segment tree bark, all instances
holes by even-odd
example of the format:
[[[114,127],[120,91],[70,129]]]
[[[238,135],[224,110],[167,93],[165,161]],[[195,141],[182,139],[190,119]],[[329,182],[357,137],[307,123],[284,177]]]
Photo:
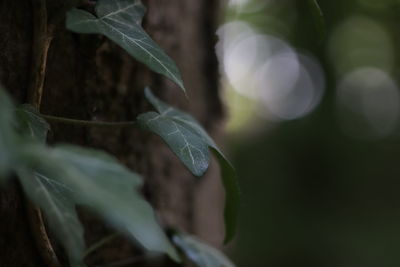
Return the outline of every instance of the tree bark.
[[[143,87],[148,86],[166,102],[192,113],[216,139],[220,135],[223,110],[219,96],[217,63],[214,53],[216,20],[218,7],[216,1],[183,0],[179,1],[161,0],[148,0],[143,3],[149,8],[145,18],[145,28],[154,39],[176,62],[182,73],[189,97],[189,102],[178,87],[131,58],[127,53],[104,37],[97,35],[79,35],[66,31],[63,26],[56,29],[48,56],[41,109],[43,114],[89,120],[119,121],[134,120],[139,113],[151,109],[143,97]],[[145,178],[143,193],[152,204],[164,227],[181,229],[195,234],[214,245],[221,245],[223,230],[222,226],[223,200],[218,168],[214,162],[205,177],[198,179],[192,176],[159,138],[132,128],[108,129],[90,128],[52,123],[48,143],[65,142],[104,150],[116,156],[122,162]],[[0,0],[0,81],[19,103],[27,102],[29,80],[31,68],[33,32],[32,6],[29,0],[17,1]],[[34,235],[29,228],[25,202],[21,189],[16,182],[10,182],[0,193],[0,266],[45,266],[34,240]],[[128,259],[126,266],[170,266],[174,264],[165,259],[149,263],[138,247],[121,237],[106,245],[87,259],[88,266],[93,266]],[[85,225],[86,244],[90,245],[113,231],[87,211],[79,210]],[[65,254],[53,239],[57,255],[65,264]]]

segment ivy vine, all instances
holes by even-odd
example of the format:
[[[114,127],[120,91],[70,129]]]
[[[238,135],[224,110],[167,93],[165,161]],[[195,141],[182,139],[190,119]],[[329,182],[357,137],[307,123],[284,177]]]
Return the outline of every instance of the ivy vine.
[[[209,169],[211,149],[220,164],[222,180],[225,187],[226,198],[225,213],[225,242],[229,242],[235,234],[236,214],[240,195],[233,167],[199,123],[190,115],[163,102],[154,96],[149,88],[145,88],[145,96],[156,110],[139,115],[136,121],[122,122],[109,122],[87,121],[56,117],[39,113],[45,71],[47,50],[50,45],[53,27],[39,22],[35,32],[36,40],[43,40],[36,45],[30,104],[15,105],[4,89],[0,88],[0,185],[13,177],[17,177],[26,195],[44,214],[50,229],[68,254],[70,266],[84,266],[84,258],[88,253],[83,236],[84,229],[77,215],[76,206],[82,205],[91,209],[108,223],[133,240],[137,241],[147,250],[166,254],[178,263],[186,259],[201,267],[234,266],[223,254],[193,237],[181,232],[177,228],[172,235],[167,235],[158,223],[153,208],[139,192],[143,182],[140,175],[126,168],[112,156],[100,151],[67,144],[59,144],[51,147],[46,144],[46,137],[50,127],[47,121],[56,121],[89,126],[136,127],[159,135],[194,176],[200,177]],[[146,9],[139,0],[100,0],[95,2],[94,13],[84,9],[72,8],[67,12],[66,27],[70,30],[77,33],[104,35],[127,51],[131,56],[145,64],[152,70],[163,75],[174,82],[185,92],[185,88],[178,69],[175,64],[149,36],[140,25]],[[37,14],[46,14],[45,1],[35,0]]]

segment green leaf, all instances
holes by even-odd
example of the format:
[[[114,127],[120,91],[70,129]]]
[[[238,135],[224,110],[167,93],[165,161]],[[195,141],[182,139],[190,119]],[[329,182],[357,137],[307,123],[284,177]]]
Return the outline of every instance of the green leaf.
[[[17,136],[14,130],[13,124],[15,123],[14,108],[13,104],[10,98],[0,85],[0,183],[4,182],[9,176],[9,172],[11,171],[11,167],[14,165],[15,151],[14,147],[16,146],[17,142]]]
[[[219,150],[214,147],[210,148],[212,149],[219,163],[221,172],[222,182],[225,189],[225,207],[224,212],[225,228],[225,238],[224,243],[228,243],[235,236],[237,225],[238,208],[240,204],[240,190],[235,170],[231,164]]]
[[[49,124],[42,118],[37,110],[32,106],[28,104],[24,104],[17,108],[16,112],[18,121],[18,128],[21,134],[29,136],[34,139],[39,141],[45,143],[47,138],[47,134],[50,129]]]
[[[145,12],[145,8],[139,0],[99,0],[96,5],[95,10],[95,15],[83,10],[77,9],[73,9],[67,13],[67,18],[66,25],[69,30],[79,33],[85,33],[102,34],[104,35],[119,45],[131,55],[154,71],[166,76],[177,84],[185,91],[179,71],[175,64],[150,37],[144,30],[141,25],[142,19]]]
[[[316,26],[317,31],[320,41],[322,41],[325,39],[326,33],[326,27],[325,22],[324,15],[317,1],[318,0],[308,0],[308,2],[311,12],[314,22]]]
[[[63,184],[70,189],[71,197],[75,203],[87,206],[93,210],[111,224],[142,244],[146,249],[159,252],[166,253],[172,258],[179,261],[179,257],[163,231],[156,221],[154,211],[148,202],[140,195],[139,190],[142,184],[141,178],[137,175],[118,163],[116,159],[104,153],[99,151],[71,146],[62,145],[45,151],[29,149],[26,153],[31,153],[31,157],[39,158],[33,165],[41,174],[51,179]]]
[[[209,146],[218,159],[220,165],[223,183],[225,188],[225,196],[226,200],[224,217],[226,229],[225,238],[225,242],[228,242],[234,235],[236,227],[236,223],[237,211],[240,200],[240,192],[235,172],[232,166],[206,132],[194,118],[186,113],[172,107],[161,101],[154,96],[147,87],[145,91],[145,96],[158,112],[150,112],[142,114],[138,116],[138,122],[141,128],[152,132],[160,136],[190,171],[196,176],[202,176],[208,168],[210,163]]]
[[[173,235],[172,240],[174,243],[186,256],[189,259],[199,267],[234,267],[235,265],[222,253],[216,249],[202,242],[196,238],[192,236],[185,234],[181,233],[177,233]]]
[[[76,213],[75,206],[71,198],[71,189],[59,181],[54,180],[39,173],[24,169],[19,169],[18,175],[25,192],[31,200],[43,210],[51,230],[56,236],[59,241],[67,251],[71,265],[82,265],[85,248],[85,244],[83,236],[83,228]]]

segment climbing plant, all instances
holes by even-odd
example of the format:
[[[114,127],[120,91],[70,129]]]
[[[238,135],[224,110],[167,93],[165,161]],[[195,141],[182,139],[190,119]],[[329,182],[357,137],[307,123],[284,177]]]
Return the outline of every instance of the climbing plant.
[[[149,88],[145,88],[145,96],[156,110],[139,115],[136,120],[125,122],[110,122],[88,121],[57,117],[39,112],[43,87],[47,51],[51,43],[48,33],[55,30],[52,25],[42,24],[36,30],[37,45],[34,51],[37,55],[33,65],[34,69],[30,91],[30,103],[16,106],[4,89],[0,87],[0,185],[15,176],[19,181],[26,195],[33,204],[31,208],[39,214],[43,213],[50,229],[66,251],[71,266],[84,266],[84,258],[93,248],[86,249],[83,233],[84,229],[75,210],[77,205],[88,207],[104,220],[133,240],[137,241],[147,250],[166,254],[172,259],[179,263],[189,260],[198,266],[234,266],[221,252],[174,228],[168,236],[157,221],[153,208],[139,192],[143,182],[140,175],[123,166],[116,158],[102,151],[66,144],[46,145],[46,138],[50,127],[47,121],[61,121],[66,123],[138,127],[160,136],[180,160],[194,176],[201,178],[210,166],[210,150],[216,157],[220,165],[222,181],[224,185],[226,198],[225,209],[225,242],[229,242],[234,235],[236,212],[239,200],[239,191],[233,167],[199,123],[190,115],[163,102],[154,95]],[[154,71],[173,81],[185,92],[185,88],[177,66],[150,37],[140,25],[146,10],[139,0],[101,0],[89,1],[87,5],[66,10],[66,28],[74,32],[85,34],[102,34],[120,46],[132,56]],[[38,17],[45,8],[45,1],[39,2]]]

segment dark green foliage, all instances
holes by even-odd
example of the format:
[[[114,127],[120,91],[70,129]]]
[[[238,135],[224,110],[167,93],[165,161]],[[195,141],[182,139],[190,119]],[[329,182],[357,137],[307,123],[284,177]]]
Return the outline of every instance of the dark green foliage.
[[[99,0],[95,8],[96,16],[86,11],[79,9],[74,9],[67,13],[67,28],[72,31],[79,33],[103,34],[126,50],[129,54],[148,66],[151,70],[164,75],[176,83],[184,90],[184,86],[178,69],[176,65],[148,35],[141,26],[142,19],[145,12],[145,8],[139,0]]]
[[[141,178],[120,164],[112,157],[99,151],[64,145],[53,148],[47,147],[43,142],[49,128],[46,122],[29,106],[23,106],[15,110],[4,91],[0,90],[4,97],[0,99],[0,106],[9,108],[4,110],[4,114],[9,114],[10,118],[16,117],[11,112],[16,111],[19,120],[13,122],[19,128],[27,131],[17,134],[7,116],[0,116],[1,136],[7,136],[7,140],[12,139],[19,140],[19,142],[9,143],[2,150],[5,159],[14,158],[14,163],[5,165],[5,169],[10,169],[17,173],[25,192],[33,202],[43,209],[51,228],[65,248],[72,264],[80,264],[84,251],[83,229],[75,212],[75,205],[79,204],[91,208],[107,221],[137,241],[149,250],[166,253],[174,259],[180,261],[175,250],[156,221],[154,213],[151,207],[140,194]],[[7,150],[7,146],[12,146]]]
[[[37,110],[32,106],[25,103],[16,109],[16,114],[18,122],[17,126],[18,130],[21,134],[30,136],[31,138],[36,139],[43,143],[46,143],[47,134],[50,129],[49,124],[42,118]]]
[[[220,164],[222,178],[226,193],[225,220],[226,229],[225,242],[229,241],[234,235],[236,220],[236,215],[239,202],[240,194],[236,178],[235,172],[232,166],[206,132],[194,118],[188,114],[172,107],[163,102],[157,98],[151,93],[150,89],[146,88],[145,93],[147,99],[155,108],[158,112],[149,112],[138,116],[138,122],[141,127],[154,133],[160,136],[190,171],[196,176],[202,176],[209,166],[210,162],[209,147],[214,152]]]
[[[308,0],[308,1],[310,8],[311,13],[313,17],[314,22],[320,41],[322,41],[325,39],[326,31],[326,27],[323,13],[317,1],[318,0]]]
[[[29,199],[42,209],[49,225],[55,236],[67,252],[71,266],[84,266],[85,244],[83,234],[84,230],[76,211],[76,206],[80,205],[92,210],[110,224],[148,250],[167,254],[177,262],[181,261],[175,245],[192,261],[200,267],[234,266],[221,253],[191,237],[183,234],[173,235],[174,246],[158,223],[151,205],[144,199],[140,192],[142,181],[140,176],[119,163],[117,159],[103,152],[70,145],[58,145],[51,147],[46,145],[47,134],[50,129],[49,125],[35,108],[26,104],[16,108],[4,90],[0,89],[0,183],[15,173]],[[146,96],[159,113],[151,112],[140,115],[137,120],[140,126],[161,136],[184,164],[196,176],[202,176],[208,168],[210,163],[209,147],[214,153],[220,164],[223,182],[226,192],[225,220],[226,224],[226,242],[233,237],[239,196],[239,191],[234,170],[229,162],[201,126],[189,115],[171,107],[159,100],[147,88]],[[146,9],[139,0],[98,0],[95,9],[95,15],[82,9],[73,9],[67,13],[67,28],[78,33],[103,34],[126,50],[131,55],[155,71],[166,76],[185,90],[178,70],[175,64],[146,33],[140,25]]]
[[[75,209],[75,205],[71,197],[71,193],[70,189],[61,183],[32,170],[20,169],[17,172],[21,183],[27,196],[43,210],[49,225],[52,231],[67,251],[71,265],[82,264],[84,249],[85,251],[85,245],[83,235],[83,227],[80,222]]]

